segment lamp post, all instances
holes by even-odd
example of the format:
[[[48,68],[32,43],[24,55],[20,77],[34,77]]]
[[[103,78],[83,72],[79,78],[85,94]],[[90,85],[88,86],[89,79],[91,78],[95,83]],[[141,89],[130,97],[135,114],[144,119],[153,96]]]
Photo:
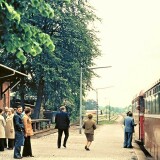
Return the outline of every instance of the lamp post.
[[[80,71],[80,121],[79,132],[81,135],[82,131],[82,78],[83,74],[81,73],[83,73],[83,69],[87,69],[86,68],[82,68],[81,66]],[[106,66],[102,67],[98,67],[88,68],[89,69],[95,69],[108,68],[112,67],[113,66]],[[98,104],[97,105],[98,107]]]

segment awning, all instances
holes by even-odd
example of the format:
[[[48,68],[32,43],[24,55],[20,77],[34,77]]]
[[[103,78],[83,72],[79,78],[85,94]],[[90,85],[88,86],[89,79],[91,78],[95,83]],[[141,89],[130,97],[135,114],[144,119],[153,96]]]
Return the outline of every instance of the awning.
[[[27,77],[27,75],[18,71],[15,70],[4,65],[0,64],[0,88],[1,88],[3,83],[6,82],[10,82],[10,86],[6,89],[4,89],[6,90],[0,93],[3,94],[10,88],[11,89],[12,89],[19,83],[22,77]]]
[[[18,78],[27,77],[27,75],[18,71],[15,70],[4,65],[0,64],[0,81],[5,81],[3,80],[8,81],[9,81],[13,79]]]

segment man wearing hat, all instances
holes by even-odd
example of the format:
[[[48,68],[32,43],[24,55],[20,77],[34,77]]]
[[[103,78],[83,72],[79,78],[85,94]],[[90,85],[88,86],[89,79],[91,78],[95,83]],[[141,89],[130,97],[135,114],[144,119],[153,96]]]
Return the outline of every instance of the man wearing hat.
[[[69,130],[70,120],[68,114],[67,114],[65,106],[61,106],[60,108],[60,112],[56,114],[55,121],[56,125],[55,125],[58,130],[58,136],[57,145],[59,149],[61,146],[61,140],[63,132],[64,132],[65,135],[63,143],[63,145],[66,149],[66,143],[69,136]]]

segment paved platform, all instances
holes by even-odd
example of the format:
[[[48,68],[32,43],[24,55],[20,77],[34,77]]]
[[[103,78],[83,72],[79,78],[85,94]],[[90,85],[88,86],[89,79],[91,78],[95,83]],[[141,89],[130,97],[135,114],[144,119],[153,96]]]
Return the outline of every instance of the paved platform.
[[[105,125],[98,126],[98,127],[95,132],[95,140],[92,144],[90,148],[90,151],[86,151],[84,148],[86,140],[85,135],[83,134],[79,134],[79,131],[77,127],[71,127],[70,130],[70,136],[68,140],[67,147],[67,148],[61,147],[63,148],[58,149],[56,143],[57,145],[57,133],[56,133],[46,136],[39,138],[34,138],[31,140],[32,144],[33,155],[36,157],[31,158],[27,157],[22,159],[25,160],[31,159],[34,160],[87,160],[144,160],[145,158],[143,153],[142,152],[134,142],[133,144],[134,148],[132,149],[123,148],[123,140],[124,136],[122,124],[120,123],[119,119],[117,124]],[[0,152],[0,160],[9,160],[13,159],[13,151],[9,150],[5,150],[4,152]]]

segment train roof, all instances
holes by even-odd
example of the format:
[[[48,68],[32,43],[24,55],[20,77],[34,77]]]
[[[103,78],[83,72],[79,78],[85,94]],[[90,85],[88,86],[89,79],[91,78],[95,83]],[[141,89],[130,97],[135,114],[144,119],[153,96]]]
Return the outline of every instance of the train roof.
[[[156,86],[160,84],[160,79],[157,80],[157,81],[150,85],[150,87],[148,87],[145,91],[145,93],[150,90],[152,89]]]

